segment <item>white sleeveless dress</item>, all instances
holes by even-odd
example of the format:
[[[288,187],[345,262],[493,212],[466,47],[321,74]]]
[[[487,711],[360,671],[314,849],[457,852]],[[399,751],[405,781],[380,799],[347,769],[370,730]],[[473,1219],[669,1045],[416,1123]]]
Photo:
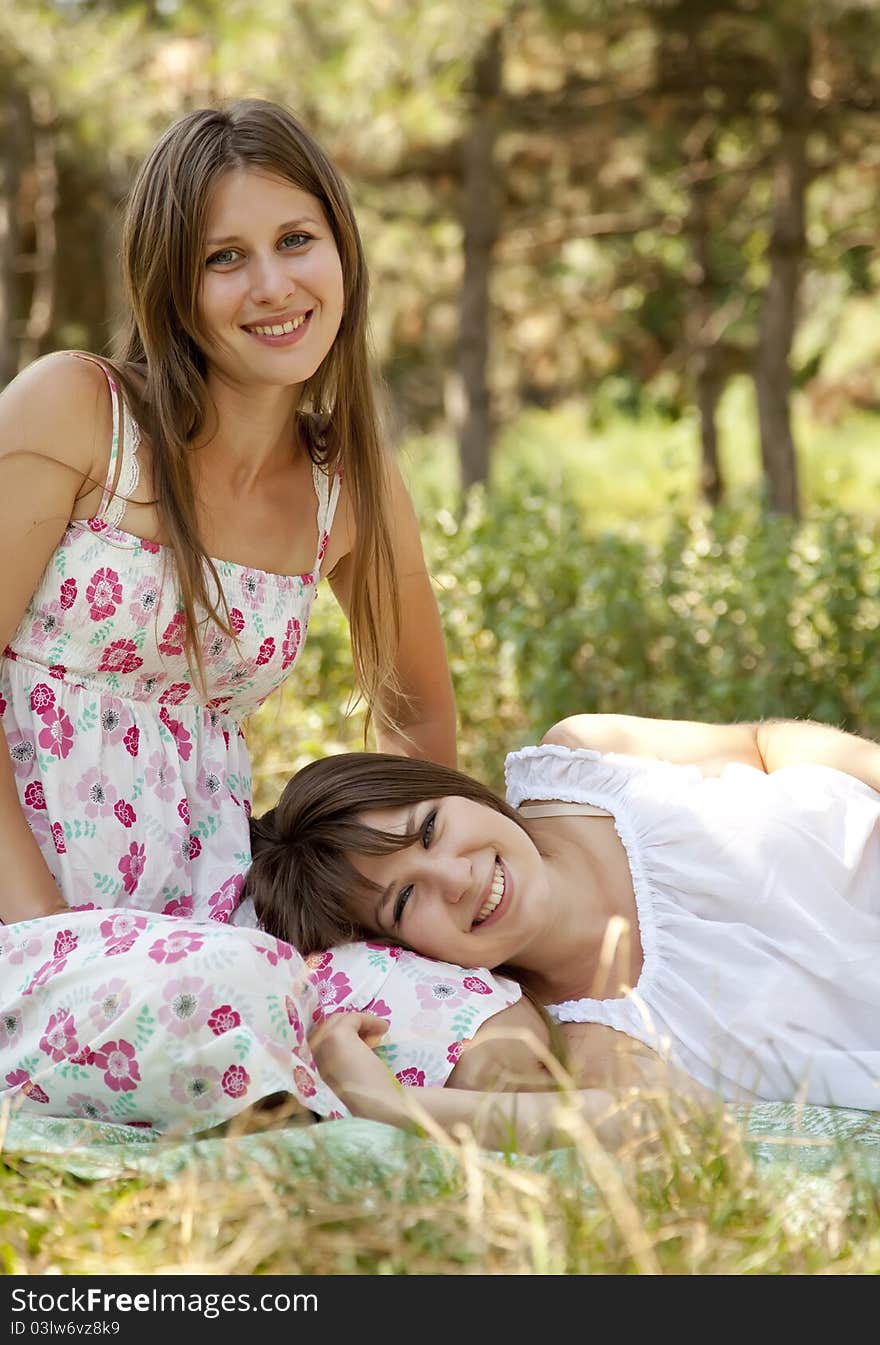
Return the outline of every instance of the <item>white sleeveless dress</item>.
[[[634,885],[644,963],[637,985],[623,999],[581,999],[550,1007],[560,1022],[593,1022],[612,1027],[665,1054],[700,1083],[732,1101],[792,1099],[880,1111],[880,794],[848,775],[820,765],[790,766],[768,775],[745,765],[729,765],[718,778],[704,778],[696,767],[551,745],[524,748],[506,758],[507,795],[513,807],[528,799],[592,804],[610,813],[627,853]]]

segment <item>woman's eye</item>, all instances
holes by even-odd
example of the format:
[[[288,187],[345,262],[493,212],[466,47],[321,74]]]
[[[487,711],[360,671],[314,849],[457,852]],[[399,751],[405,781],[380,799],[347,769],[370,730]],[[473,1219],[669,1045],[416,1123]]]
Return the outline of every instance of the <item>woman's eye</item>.
[[[434,833],[437,814],[437,810],[433,809],[427,816],[424,822],[421,835],[421,843],[425,849],[429,848]]]
[[[410,884],[405,887],[399,892],[394,905],[392,916],[392,921],[394,926],[398,926],[413,890],[413,886]]]
[[[237,251],[233,249],[225,249],[210,256],[206,262],[206,266],[218,265],[222,266],[230,264],[236,260],[238,255]]]
[[[295,232],[284,236],[280,243],[285,249],[290,250],[301,246],[305,243],[311,240],[312,235],[302,232]]]

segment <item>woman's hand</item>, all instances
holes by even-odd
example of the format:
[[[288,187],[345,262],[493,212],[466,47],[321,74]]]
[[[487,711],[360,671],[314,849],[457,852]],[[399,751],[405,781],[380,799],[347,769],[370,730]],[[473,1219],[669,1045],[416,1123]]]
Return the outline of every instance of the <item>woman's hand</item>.
[[[341,1010],[328,1016],[309,1037],[309,1044],[320,1076],[355,1115],[398,1125],[404,1124],[405,1109],[401,1101],[402,1090],[388,1068],[373,1050],[387,1033],[388,1023],[383,1019],[373,1014]]]

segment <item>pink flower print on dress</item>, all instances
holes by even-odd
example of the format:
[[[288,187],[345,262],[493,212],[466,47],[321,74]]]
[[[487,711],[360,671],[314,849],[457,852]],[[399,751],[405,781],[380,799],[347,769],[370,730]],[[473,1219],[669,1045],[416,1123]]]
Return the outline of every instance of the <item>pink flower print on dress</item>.
[[[313,1015],[313,1021],[318,1022],[335,1005],[340,1005],[351,991],[351,983],[348,977],[341,971],[334,974],[330,966],[312,975],[311,979],[318,993],[319,1004]]]
[[[110,782],[105,780],[101,772],[95,767],[91,767],[76,785],[76,795],[84,804],[84,814],[90,819],[100,816],[109,816],[117,799],[116,789]]]
[[[234,874],[221,885],[220,889],[210,896],[208,902],[210,914],[210,919],[222,923],[227,923],[238,905],[244,884],[244,874]]]
[[[57,959],[53,958],[42,965],[30,980],[26,988],[22,991],[22,995],[31,995],[35,990],[43,987],[56,975],[63,971],[66,966],[66,958]]]
[[[79,940],[78,936],[74,934],[72,930],[66,929],[58,932],[54,940],[53,953],[53,957],[56,959],[64,958],[76,949],[79,944]]]
[[[204,981],[200,978],[190,977],[184,977],[166,982],[163,993],[163,1002],[158,1009],[158,1020],[171,1032],[179,1036],[188,1034],[203,1027],[207,1021],[210,1010],[210,1003],[206,998]]]
[[[7,735],[7,744],[10,758],[16,775],[20,778],[27,778],[33,770],[36,760],[36,751],[34,739],[32,735],[16,730],[12,730]]]
[[[94,573],[86,590],[86,599],[90,606],[90,616],[93,621],[101,621],[112,616],[122,600],[122,587],[117,572],[105,566]]]
[[[285,1007],[289,1024],[293,1030],[297,1046],[300,1047],[305,1039],[305,1030],[296,1004],[290,995],[285,995]]]
[[[185,616],[182,611],[178,611],[167,625],[162,635],[159,647],[161,653],[168,655],[178,655],[183,652],[186,628],[185,621]]]
[[[111,1114],[106,1105],[84,1093],[76,1093],[68,1095],[65,1111],[72,1116],[94,1121],[104,1121],[109,1119]]]
[[[185,761],[189,760],[192,750],[191,736],[180,721],[172,718],[164,705],[160,710],[159,715],[160,720],[165,726],[175,740],[180,757]]]
[[[198,951],[203,945],[204,938],[192,930],[183,930],[164,937],[160,938],[153,943],[148,951],[150,958],[160,964],[171,964],[187,958],[190,953]]]
[[[244,630],[245,624],[245,620],[241,611],[234,607],[230,609],[230,624],[233,632],[236,637]]]
[[[312,971],[317,972],[332,966],[333,958],[331,951],[323,951],[308,955],[305,960],[307,967]]]
[[[172,684],[163,691],[159,698],[159,703],[165,705],[177,705],[183,702],[191,689],[191,684],[187,682],[177,682]]]
[[[12,1088],[23,1093],[32,1101],[44,1104],[49,1103],[50,1098],[39,1086],[32,1081],[29,1075],[25,1070],[20,1069],[5,1075],[6,1083]]]
[[[123,738],[123,745],[130,756],[134,757],[138,756],[140,732],[138,728],[133,725],[126,732]]]
[[[57,854],[61,855],[66,853],[66,846],[62,824],[59,821],[52,824],[51,832],[54,846]]]
[[[132,842],[127,853],[120,858],[117,868],[122,873],[124,889],[128,895],[132,895],[136,890],[145,866],[145,846]]]
[[[364,1006],[363,1012],[370,1013],[387,1020],[390,1022],[392,1017],[392,1009],[380,998],[372,1000]]]
[[[57,637],[64,623],[64,612],[61,605],[58,601],[52,601],[42,605],[38,610],[31,629],[31,641],[34,646],[41,649]]]
[[[190,823],[190,815],[188,801],[185,797],[178,802],[177,809],[178,815],[188,827]]]
[[[241,1025],[241,1015],[229,1005],[225,1004],[213,1009],[208,1018],[208,1027],[215,1036],[221,1036]]]
[[[219,1071],[211,1067],[194,1065],[190,1068],[179,1067],[172,1071],[169,1079],[172,1096],[178,1101],[185,1104],[191,1104],[201,1110],[207,1109],[218,1092],[220,1077]]]
[[[231,646],[232,641],[226,633],[218,629],[214,629],[205,641],[203,650],[206,663],[216,664],[224,657]]]
[[[194,902],[192,894],[184,894],[184,895],[170,899],[162,909],[162,914],[177,917],[188,918],[192,916],[194,907]]]
[[[314,1096],[317,1090],[314,1077],[303,1065],[297,1065],[294,1070],[294,1083],[296,1088],[302,1097],[307,1098]]]
[[[458,1007],[465,1003],[465,999],[459,992],[457,987],[452,982],[427,980],[417,983],[415,987],[417,997],[422,1008],[428,1009],[451,1008]]]
[[[39,955],[42,945],[42,941],[39,937],[27,934],[9,943],[4,950],[6,958],[12,965],[18,965]]]
[[[95,1052],[94,1061],[95,1066],[104,1071],[104,1081],[108,1088],[117,1092],[125,1092],[135,1090],[141,1079],[134,1046],[126,1040],[120,1038],[105,1043]]]
[[[282,647],[282,671],[289,669],[295,661],[300,647],[302,636],[301,622],[294,617],[288,620]]]
[[[130,911],[117,910],[109,913],[106,919],[101,922],[99,929],[101,936],[107,941],[114,944],[125,942],[130,946],[137,937],[147,925],[147,921],[145,917],[137,915]]]
[[[73,723],[61,707],[54,707],[43,712],[41,718],[44,725],[38,736],[39,745],[61,760],[69,755],[73,744],[74,734]]]
[[[197,790],[201,798],[216,805],[219,796],[223,790],[222,768],[217,762],[207,761],[200,771],[197,778]]]
[[[152,752],[145,771],[145,779],[147,785],[157,797],[165,802],[171,802],[178,793],[179,780],[178,775],[168,757],[160,751]]]
[[[60,590],[59,599],[60,606],[62,610],[69,610],[73,605],[76,599],[77,593],[77,585],[75,577],[68,577],[62,582]]]
[[[79,1043],[77,1039],[74,1019],[67,1009],[59,1009],[50,1016],[39,1042],[40,1050],[56,1062],[62,1061],[76,1054],[79,1049]]]
[[[466,1038],[461,1040],[455,1041],[450,1044],[447,1050],[447,1060],[453,1065],[457,1064],[461,1056],[463,1047],[470,1039]]]
[[[118,821],[126,828],[130,829],[137,820],[137,815],[132,805],[125,800],[119,799],[113,807],[113,812]]]
[[[264,591],[266,581],[265,576],[261,571],[246,568],[241,577],[241,591],[245,602],[252,610],[256,611],[262,608]]]
[[[318,550],[317,560],[317,564],[320,565],[326,554],[330,534],[325,529],[322,534]]]
[[[257,951],[264,955],[272,966],[276,965],[280,962],[291,960],[293,956],[293,950],[291,946],[285,942],[278,939],[272,939],[272,946],[258,946]]]
[[[139,676],[136,680],[131,694],[135,700],[152,700],[155,690],[165,679],[163,675],[153,674]]]
[[[201,841],[197,835],[191,834],[188,841],[188,847],[187,856],[190,861],[198,857],[202,850]]]
[[[102,1033],[108,1029],[114,1021],[124,1013],[131,1001],[131,991],[125,982],[118,978],[114,978],[98,987],[89,1009],[89,1016],[97,1032]]]
[[[489,995],[492,993],[491,989],[482,979],[475,975],[469,975],[463,979],[462,986],[465,990],[482,995]]]
[[[115,745],[121,742],[129,725],[123,719],[122,711],[117,704],[105,704],[100,716],[103,736],[105,741],[109,744]]]
[[[130,639],[125,638],[112,641],[103,651],[97,670],[103,672],[107,671],[128,674],[136,671],[143,666],[143,660],[138,654],[136,644]]]
[[[229,1065],[222,1078],[221,1085],[224,1092],[230,1097],[237,1098],[245,1096],[250,1084],[250,1077],[242,1065]]]
[[[129,617],[139,629],[143,629],[154,615],[158,605],[160,596],[158,583],[152,576],[148,575],[141,579],[133,591],[129,609]]]
[[[38,683],[33,688],[30,695],[30,704],[31,710],[42,718],[46,712],[54,708],[56,703],[55,691],[44,683]]]
[[[35,811],[46,811],[46,805],[42,783],[39,781],[32,781],[25,787],[24,798],[25,804]]]
[[[263,666],[269,663],[275,654],[275,640],[271,637],[267,637],[261,644],[256,660],[257,666]]]
[[[21,1036],[22,1026],[21,1012],[10,1010],[0,1013],[0,1048],[6,1049],[14,1045]]]
[[[400,1071],[395,1075],[396,1079],[403,1085],[407,1087],[425,1087],[425,1076],[424,1071],[413,1066]]]

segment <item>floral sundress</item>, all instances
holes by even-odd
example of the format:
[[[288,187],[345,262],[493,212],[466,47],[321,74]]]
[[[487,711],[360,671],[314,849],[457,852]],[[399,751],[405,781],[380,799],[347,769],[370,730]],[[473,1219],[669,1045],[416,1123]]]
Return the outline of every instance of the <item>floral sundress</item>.
[[[68,526],[0,663],[0,711],[25,816],[72,912],[0,928],[0,1091],[19,1106],[55,1115],[85,1116],[184,1131],[211,1127],[267,1094],[285,1090],[321,1116],[344,1110],[316,1075],[304,1032],[320,1003],[314,977],[295,950],[255,929],[253,913],[238,904],[249,859],[250,768],[240,723],[291,674],[303,644],[341,485],[316,466],[317,544],[313,570],[295,576],[272,574],[227,561],[216,562],[237,641],[210,624],[202,641],[209,696],[194,686],[183,650],[183,624],[169,551],[118,526],[137,481],[138,429],[109,373],[114,429],[107,481],[96,517]]]

